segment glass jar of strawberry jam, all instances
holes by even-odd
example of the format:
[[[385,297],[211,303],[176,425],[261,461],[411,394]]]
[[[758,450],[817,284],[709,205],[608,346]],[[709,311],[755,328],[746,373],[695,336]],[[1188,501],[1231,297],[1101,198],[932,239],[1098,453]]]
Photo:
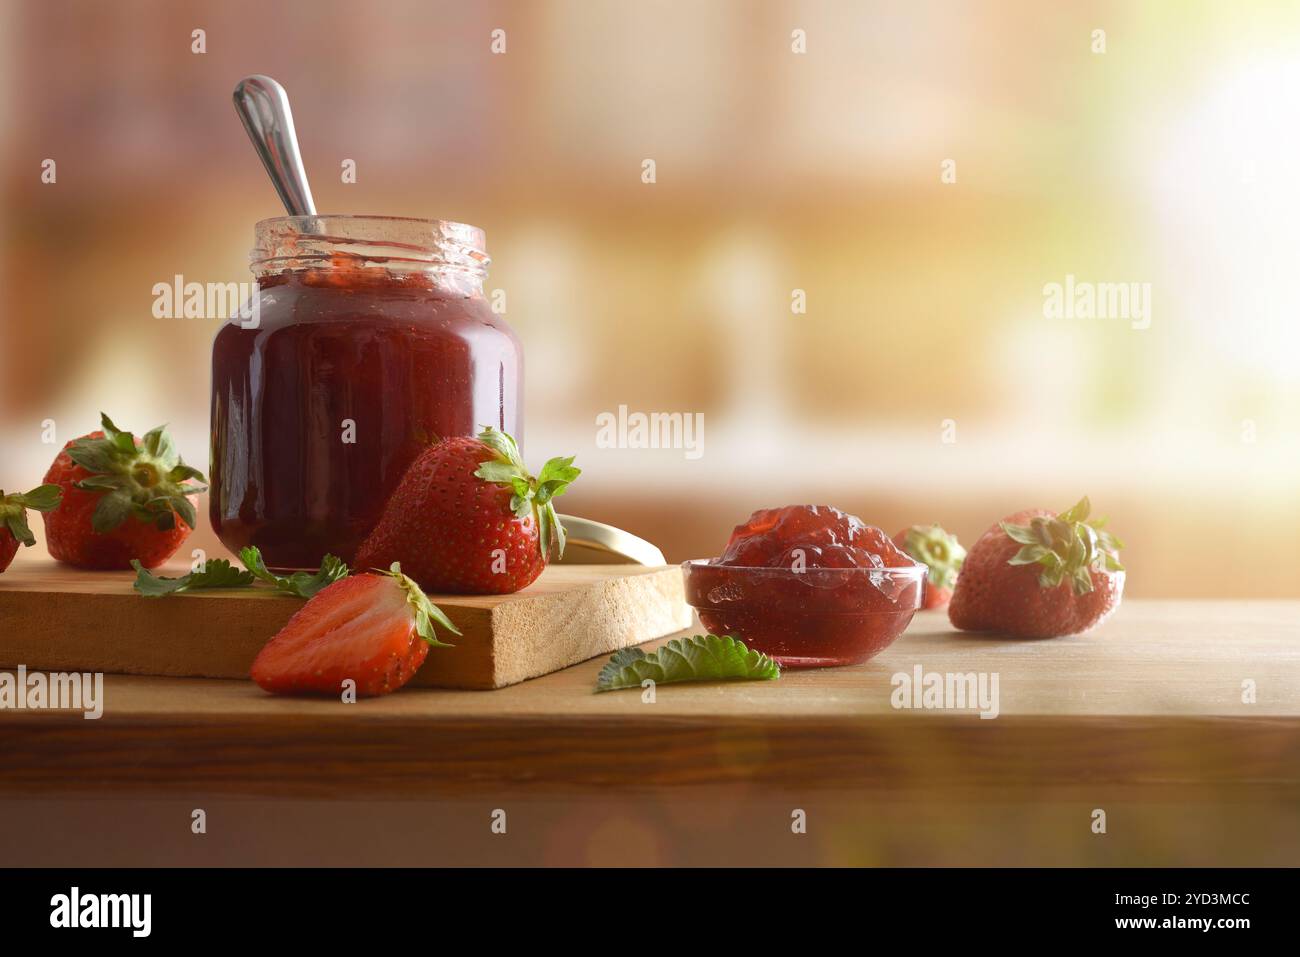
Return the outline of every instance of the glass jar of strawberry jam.
[[[408,218],[330,215],[274,218],[257,223],[251,261],[256,283],[255,300],[214,337],[212,367],[210,516],[217,535],[231,551],[255,544],[269,565],[280,568],[316,567],[326,552],[350,561],[403,473],[422,448],[442,437],[474,434],[492,424],[522,440],[522,352],[516,334],[490,308],[482,289],[488,263],[483,231],[465,224]]]

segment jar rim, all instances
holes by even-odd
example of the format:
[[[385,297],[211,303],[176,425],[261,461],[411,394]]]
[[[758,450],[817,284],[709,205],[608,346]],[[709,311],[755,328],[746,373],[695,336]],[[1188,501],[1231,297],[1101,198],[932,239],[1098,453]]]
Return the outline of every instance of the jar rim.
[[[255,273],[318,267],[342,260],[352,265],[371,265],[391,269],[452,269],[483,276],[491,260],[486,251],[485,232],[480,228],[461,222],[416,217],[352,214],[317,214],[313,215],[269,217],[254,224],[255,246],[250,252],[250,262]]]
[[[304,215],[287,215],[263,218],[257,221],[256,226],[274,222],[303,222],[313,220],[355,220],[392,221],[434,224],[443,224],[483,232],[479,228],[463,222],[427,217],[417,217],[383,214],[320,213]]]

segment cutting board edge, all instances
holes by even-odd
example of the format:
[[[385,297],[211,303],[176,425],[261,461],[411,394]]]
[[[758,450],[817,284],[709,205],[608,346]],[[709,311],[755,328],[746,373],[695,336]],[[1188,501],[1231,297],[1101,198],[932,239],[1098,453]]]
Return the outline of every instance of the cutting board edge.
[[[0,587],[0,624],[0,668],[27,667],[30,671],[81,672],[151,676],[247,680],[253,659],[264,644],[303,603],[260,593],[179,595],[160,599],[145,599],[128,590],[92,591]],[[450,649],[433,648],[411,683],[414,687],[483,690],[502,688],[680,630],[690,613],[681,596],[679,567],[612,566],[606,577],[564,588],[505,596],[494,606],[450,604],[458,599],[438,596],[464,636],[453,640],[463,646],[448,672],[436,665]],[[500,654],[502,609],[515,608],[517,612],[574,605],[574,592],[579,592],[578,606],[629,581],[623,597],[626,614],[649,616],[633,633],[620,632],[562,655],[535,660],[529,669],[505,668]],[[179,660],[164,643],[169,637],[194,642]],[[70,640],[70,634],[91,635],[108,630],[120,635],[112,641]],[[663,607],[665,591],[676,604],[666,616]],[[195,608],[204,609],[203,624],[195,628]],[[651,612],[637,611],[638,603],[647,604]]]

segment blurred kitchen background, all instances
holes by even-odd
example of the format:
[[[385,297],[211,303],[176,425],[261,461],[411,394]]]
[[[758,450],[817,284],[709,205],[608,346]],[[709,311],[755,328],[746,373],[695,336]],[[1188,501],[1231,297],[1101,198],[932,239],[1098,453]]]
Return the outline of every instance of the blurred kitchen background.
[[[1129,593],[1140,597],[1300,595],[1300,233],[1300,7],[1287,3],[785,2],[750,0],[483,2],[0,2],[0,7],[0,488],[33,487],[57,450],[41,442],[42,422],[54,420],[59,444],[94,427],[101,408],[136,433],[170,420],[189,462],[206,469],[210,344],[217,322],[153,318],[153,284],[172,280],[245,281],[254,222],[281,207],[232,110],[229,93],[243,74],[268,72],[287,86],[319,210],[438,217],[484,226],[494,260],[487,287],[506,291],[506,317],[525,342],[528,458],[574,452],[585,471],[562,510],[616,524],[658,543],[672,561],[715,554],[752,508],[801,501],[833,503],[889,530],[936,520],[970,541],[993,521],[1024,506],[1067,507],[1086,492],[1128,544]],[[704,413],[703,452],[598,448],[596,418],[623,405],[632,411]],[[1152,321],[1045,318],[1043,286],[1070,276],[1085,282],[1151,283]],[[204,520],[194,544],[219,548]],[[344,160],[356,161],[356,184],[340,181]],[[41,182],[46,158],[57,161],[57,182]],[[806,314],[791,311],[793,290],[806,293]],[[656,183],[642,182],[643,160],[654,159]]]

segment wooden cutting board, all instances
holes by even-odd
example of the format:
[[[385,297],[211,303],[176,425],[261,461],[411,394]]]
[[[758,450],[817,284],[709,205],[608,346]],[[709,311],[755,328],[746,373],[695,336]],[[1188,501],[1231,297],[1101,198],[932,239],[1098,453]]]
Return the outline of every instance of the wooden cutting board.
[[[26,665],[29,670],[121,673],[142,675],[246,678],[255,654],[304,602],[263,589],[216,589],[147,600],[132,591],[134,573],[82,571],[50,561],[17,562],[0,577],[0,668]],[[464,633],[451,649],[433,648],[411,684],[416,686],[479,689],[500,688],[689,627],[692,620],[678,567],[553,565],[529,589],[507,596],[429,596]],[[183,574],[187,569],[179,568],[163,574]]]

